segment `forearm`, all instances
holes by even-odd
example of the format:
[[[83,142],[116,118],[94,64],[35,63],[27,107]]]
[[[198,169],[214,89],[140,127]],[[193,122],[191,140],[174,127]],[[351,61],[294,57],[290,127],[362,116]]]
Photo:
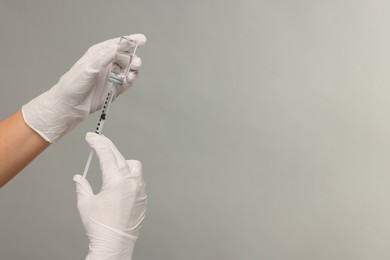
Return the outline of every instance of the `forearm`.
[[[46,141],[25,123],[21,111],[19,111],[8,118],[0,122],[0,188],[4,185],[24,168],[37,156],[51,144]]]

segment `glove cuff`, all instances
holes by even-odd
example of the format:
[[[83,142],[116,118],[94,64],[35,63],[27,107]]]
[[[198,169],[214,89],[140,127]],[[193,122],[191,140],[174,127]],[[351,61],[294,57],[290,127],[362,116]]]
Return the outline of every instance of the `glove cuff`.
[[[131,260],[133,254],[135,243],[137,237],[116,229],[110,227],[97,221],[93,218],[89,218],[89,222],[90,220],[94,226],[94,235],[86,233],[90,240],[88,257],[87,255],[86,260]]]
[[[22,112],[25,123],[47,141],[53,143],[59,140],[63,136],[74,128],[79,123],[85,119],[87,115],[83,111],[82,109],[74,108],[65,108],[64,104],[60,104],[61,100],[57,100],[51,92],[52,89],[45,92],[39,96],[33,99],[22,107]]]

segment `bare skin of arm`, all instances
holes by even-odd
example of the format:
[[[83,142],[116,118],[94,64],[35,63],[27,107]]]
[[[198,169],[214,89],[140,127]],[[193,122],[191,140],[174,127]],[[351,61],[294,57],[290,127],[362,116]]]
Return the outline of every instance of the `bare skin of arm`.
[[[35,158],[51,144],[45,140],[25,123],[21,111],[19,111],[11,116],[0,122],[0,188],[15,176],[23,169]]]

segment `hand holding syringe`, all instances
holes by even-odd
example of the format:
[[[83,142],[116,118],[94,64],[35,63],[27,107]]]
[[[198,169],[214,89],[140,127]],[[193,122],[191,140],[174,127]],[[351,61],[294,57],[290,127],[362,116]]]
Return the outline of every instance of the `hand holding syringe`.
[[[109,91],[103,105],[97,127],[95,132],[100,135],[102,132],[103,128],[111,103],[116,92],[118,86],[122,86],[128,75],[131,68],[131,63],[136,51],[139,43],[131,39],[125,37],[121,37],[115,54],[112,62],[110,68],[108,77]],[[86,178],[93,155],[93,151],[91,148],[88,158],[83,175],[84,178]]]

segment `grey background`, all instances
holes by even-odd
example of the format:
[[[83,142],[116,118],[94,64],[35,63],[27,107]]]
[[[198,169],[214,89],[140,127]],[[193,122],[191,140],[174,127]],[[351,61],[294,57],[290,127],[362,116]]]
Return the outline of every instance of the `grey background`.
[[[125,157],[142,160],[149,199],[147,218],[136,246],[135,259],[199,259],[250,260],[311,259],[376,260],[390,258],[390,30],[390,2],[383,0],[350,0],[188,1],[65,1],[53,0],[21,1],[1,0],[0,5],[0,37],[1,119],[11,114],[32,98],[50,88],[92,44],[121,35],[142,32],[148,37],[147,45],[139,51],[143,64],[140,76],[133,88],[115,102],[104,133],[115,142]],[[97,114],[46,151],[0,191],[0,259],[83,259],[87,252],[87,241],[76,208],[73,175],[82,171],[88,154],[88,148],[84,141],[84,134],[95,127]],[[100,172],[94,159],[90,179],[97,191],[100,184]]]

